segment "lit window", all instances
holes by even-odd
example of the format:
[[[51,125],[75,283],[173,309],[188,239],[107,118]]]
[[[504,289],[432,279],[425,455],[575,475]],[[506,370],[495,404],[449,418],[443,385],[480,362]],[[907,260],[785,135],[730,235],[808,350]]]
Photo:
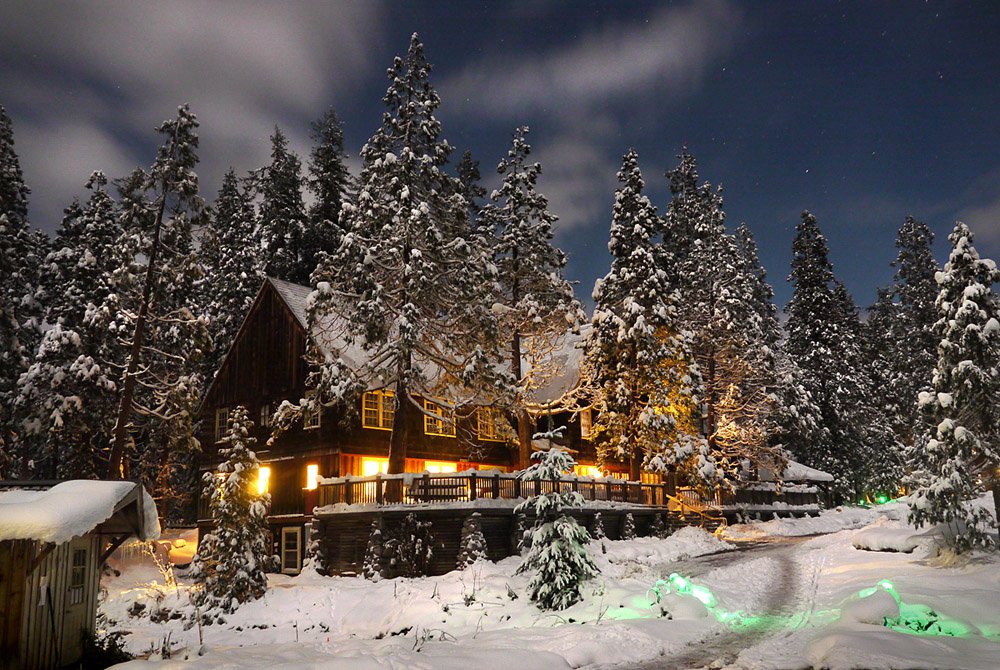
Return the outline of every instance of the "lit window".
[[[452,473],[457,472],[457,463],[453,462],[431,461],[425,461],[424,470],[431,473]]]
[[[592,410],[590,408],[583,410],[579,413],[579,417],[581,434],[581,438],[587,440],[591,439],[592,425]]]
[[[71,572],[69,590],[70,604],[77,604],[82,602],[83,598],[87,566],[87,549],[75,549],[72,555]]]
[[[362,460],[362,472],[363,476],[373,476],[380,473],[384,474],[387,473],[388,467],[388,459],[378,458],[372,458],[364,457]]]
[[[263,495],[269,491],[269,482],[271,474],[271,468],[269,467],[263,466],[259,468],[257,487],[258,495]]]
[[[393,426],[394,412],[394,393],[390,391],[375,391],[363,393],[363,426],[369,428],[391,430]]]
[[[320,424],[322,408],[317,402],[311,409],[307,404],[303,411],[303,429],[312,429],[319,428]],[[306,393],[306,399],[315,401],[315,392],[311,391]]]
[[[318,486],[318,482],[319,474],[318,465],[314,464],[308,464],[306,472],[307,478],[306,489],[311,490],[315,490]]]
[[[604,477],[604,474],[601,469],[595,466],[583,465],[576,465],[574,468],[574,473],[580,476],[593,477]]]
[[[456,434],[456,427],[455,423],[454,412],[446,409],[431,401],[424,400],[424,408],[426,412],[424,416],[424,433],[430,435],[437,435],[454,437]]]
[[[503,414],[499,409],[490,407],[480,407],[477,411],[477,432],[478,436],[481,440],[494,441],[503,441]]]
[[[228,431],[229,423],[229,408],[218,408],[215,413],[215,441],[218,442],[222,441],[225,437]]]
[[[270,426],[271,414],[271,408],[270,404],[263,404],[260,410],[259,427],[266,428]]]

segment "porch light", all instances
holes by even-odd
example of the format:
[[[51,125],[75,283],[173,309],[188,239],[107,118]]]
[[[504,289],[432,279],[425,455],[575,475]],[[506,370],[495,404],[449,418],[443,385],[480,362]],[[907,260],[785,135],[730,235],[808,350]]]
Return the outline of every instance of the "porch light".
[[[307,477],[306,489],[311,490],[315,490],[318,486],[319,473],[317,464],[309,464],[306,471]]]
[[[261,466],[259,470],[257,485],[257,489],[258,495],[262,495],[268,492],[269,488],[269,481],[271,473],[271,467]]]

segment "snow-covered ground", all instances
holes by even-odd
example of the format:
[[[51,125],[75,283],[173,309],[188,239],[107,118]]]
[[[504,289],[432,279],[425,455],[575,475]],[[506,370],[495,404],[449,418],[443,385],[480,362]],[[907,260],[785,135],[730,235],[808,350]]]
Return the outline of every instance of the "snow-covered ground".
[[[990,554],[948,562],[934,556],[934,538],[923,534],[909,553],[868,551],[854,546],[894,545],[917,534],[905,526],[905,506],[891,504],[869,509],[831,510],[814,519],[784,520],[737,526],[728,531],[729,544],[697,529],[684,529],[666,540],[607,541],[590,545],[603,574],[587,586],[585,601],[561,613],[540,613],[524,596],[527,575],[514,576],[518,557],[433,578],[368,582],[358,578],[326,578],[307,573],[296,577],[274,576],[266,599],[245,605],[224,624],[204,628],[202,656],[196,627],[184,630],[184,618],[190,613],[184,581],[176,591],[150,585],[156,571],[134,568],[104,583],[109,595],[101,609],[117,629],[129,630],[128,647],[137,654],[159,646],[169,634],[174,657],[158,667],[197,668],[278,667],[349,668],[457,668],[480,667],[556,668],[703,667],[713,662],[735,668],[997,668],[1000,650],[1000,560]],[[911,626],[918,613],[926,624],[937,617],[929,632],[944,629],[962,636],[918,635],[883,626],[884,618],[899,617],[898,597]],[[676,581],[657,605],[651,587],[675,571],[691,579]],[[183,618],[154,623],[148,614],[159,607],[176,610]],[[676,593],[691,585],[707,588],[708,609],[689,593]],[[128,615],[137,602],[146,605],[139,617]]]

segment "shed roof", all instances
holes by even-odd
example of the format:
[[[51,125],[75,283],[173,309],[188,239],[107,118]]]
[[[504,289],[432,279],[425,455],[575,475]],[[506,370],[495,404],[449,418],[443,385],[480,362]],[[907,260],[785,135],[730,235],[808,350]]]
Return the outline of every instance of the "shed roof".
[[[160,531],[155,504],[147,491],[138,483],[126,481],[71,480],[62,482],[0,482],[0,540],[34,540],[59,544],[92,532],[119,535],[125,534],[137,536],[140,540],[157,539]]]

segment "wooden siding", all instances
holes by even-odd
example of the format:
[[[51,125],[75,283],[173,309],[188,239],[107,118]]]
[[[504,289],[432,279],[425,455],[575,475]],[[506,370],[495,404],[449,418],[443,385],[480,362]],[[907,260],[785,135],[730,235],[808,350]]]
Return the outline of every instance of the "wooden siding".
[[[31,565],[45,548],[45,544],[25,540],[0,542],[0,624],[0,670],[18,670],[32,668],[58,668],[74,663],[80,659],[84,631],[94,632],[99,582],[98,560],[101,543],[97,534],[56,546],[32,571]],[[81,601],[76,604],[84,610],[82,629],[74,629],[67,620],[67,613],[73,548],[86,548],[88,554]]]

